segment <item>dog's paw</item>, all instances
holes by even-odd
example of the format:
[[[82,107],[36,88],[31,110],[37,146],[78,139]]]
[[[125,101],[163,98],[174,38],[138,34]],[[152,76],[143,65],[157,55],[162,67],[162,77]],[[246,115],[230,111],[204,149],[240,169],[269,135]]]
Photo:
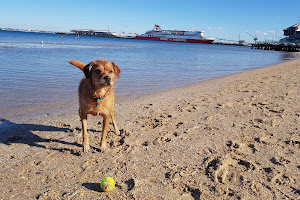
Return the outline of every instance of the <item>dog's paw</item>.
[[[119,129],[115,129],[116,136],[117,135],[121,135]]]
[[[104,152],[106,149],[107,148],[106,143],[101,143],[100,148],[101,152]]]
[[[83,152],[86,153],[89,151],[90,147],[89,145],[83,145]]]

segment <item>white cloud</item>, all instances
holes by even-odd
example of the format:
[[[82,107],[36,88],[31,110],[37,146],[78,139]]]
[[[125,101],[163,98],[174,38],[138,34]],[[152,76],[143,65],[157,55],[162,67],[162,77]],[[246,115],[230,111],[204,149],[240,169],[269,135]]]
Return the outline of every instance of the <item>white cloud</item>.
[[[264,32],[260,31],[256,31],[256,35],[260,35],[267,36],[268,34]]]

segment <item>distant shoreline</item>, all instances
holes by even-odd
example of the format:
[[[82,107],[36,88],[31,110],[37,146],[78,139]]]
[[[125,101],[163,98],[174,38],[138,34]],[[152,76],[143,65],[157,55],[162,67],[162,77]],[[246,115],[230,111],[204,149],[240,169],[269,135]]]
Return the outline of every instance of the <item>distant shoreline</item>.
[[[35,30],[27,29],[20,29],[4,28],[0,28],[0,31],[7,31],[18,32],[22,32],[37,33],[51,33],[53,34],[60,33],[62,32],[48,31]],[[70,32],[66,32],[66,34],[73,34]]]

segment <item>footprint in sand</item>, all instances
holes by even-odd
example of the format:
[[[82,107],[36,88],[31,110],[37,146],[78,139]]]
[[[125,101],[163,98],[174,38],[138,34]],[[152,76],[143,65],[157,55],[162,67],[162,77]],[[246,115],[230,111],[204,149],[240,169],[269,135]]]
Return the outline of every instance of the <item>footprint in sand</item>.
[[[295,148],[298,148],[299,150],[300,146],[300,141],[288,139],[288,140],[285,141],[285,144]]]
[[[126,143],[126,139],[128,139],[131,135],[131,134],[128,130],[124,129],[120,129],[120,135],[112,134],[107,137],[108,140],[111,147],[121,147],[123,148],[124,146],[125,150],[130,146],[127,144]]]
[[[195,178],[199,176],[200,172],[201,169],[196,165],[191,165],[184,167],[180,167],[177,165],[173,165],[175,166],[165,166],[166,169],[168,169],[165,175],[166,182],[168,182],[174,189],[178,188],[181,192],[180,195],[188,197],[189,196],[193,197],[195,199],[200,199],[201,193],[198,185],[193,184],[193,183],[181,181],[182,180],[186,177],[191,177],[191,176]]]
[[[258,151],[253,143],[245,143],[241,142],[227,141],[226,144],[230,149],[229,153],[222,157],[208,158],[206,160],[206,175],[211,178],[214,182],[222,184],[237,185],[242,185],[245,179],[244,173],[250,173],[258,168],[254,163],[245,159],[246,156],[254,154]]]
[[[225,184],[229,183],[235,185],[240,185],[244,182],[244,177],[243,172],[250,171],[252,171],[256,169],[255,165],[250,162],[246,160],[241,159],[229,154],[228,154],[223,158],[217,158],[210,160],[207,164],[206,171],[206,175],[212,179],[214,181],[218,183]]]
[[[256,152],[260,150],[256,148],[254,143],[240,143],[231,141],[227,141],[226,144],[235,154],[242,155],[248,155],[256,153]]]
[[[286,175],[273,167],[265,167],[267,168],[263,168],[262,171],[265,175],[266,173],[267,181],[271,182],[275,184],[282,185],[289,185],[292,180]]]

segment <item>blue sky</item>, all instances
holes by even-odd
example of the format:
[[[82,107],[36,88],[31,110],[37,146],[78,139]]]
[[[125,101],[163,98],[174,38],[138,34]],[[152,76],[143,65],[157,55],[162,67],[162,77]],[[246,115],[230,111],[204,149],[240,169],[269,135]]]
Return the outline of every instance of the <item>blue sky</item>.
[[[204,0],[206,1],[198,0],[0,0],[0,28],[15,28],[39,30],[64,31],[69,31],[72,29],[84,29],[107,30],[108,28],[112,31],[119,33],[123,31],[141,34],[153,28],[154,24],[158,24],[164,29],[192,30],[197,27],[200,30],[205,31],[205,36],[235,40],[242,39],[249,41],[254,40],[246,32],[257,36],[259,40],[270,40],[275,39],[276,31],[278,38],[283,35],[283,29],[300,22],[300,0],[292,0],[286,1],[280,0]]]

